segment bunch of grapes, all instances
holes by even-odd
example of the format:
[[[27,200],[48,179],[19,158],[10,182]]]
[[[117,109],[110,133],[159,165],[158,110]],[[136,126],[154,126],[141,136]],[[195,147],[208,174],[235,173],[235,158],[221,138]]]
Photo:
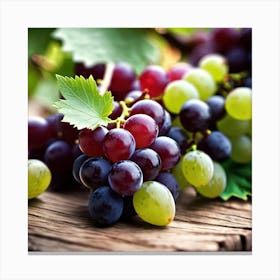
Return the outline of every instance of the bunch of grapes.
[[[79,131],[61,120],[63,116],[59,114],[52,115],[44,119],[29,120],[29,158],[42,160],[49,169],[52,176],[50,189],[60,189],[74,180],[90,192],[88,206],[91,217],[98,223],[104,225],[111,225],[122,219],[137,215],[148,223],[161,226],[167,225],[174,219],[176,202],[179,195],[179,190],[191,185],[203,196],[210,198],[218,197],[225,190],[227,179],[222,163],[228,159],[238,163],[247,163],[251,161],[251,123],[252,111],[251,90],[244,76],[230,76],[230,67],[226,57],[216,53],[202,56],[196,66],[188,63],[179,63],[167,70],[158,65],[150,65],[137,77],[131,66],[125,63],[119,63],[114,68],[109,88],[114,98],[114,109],[110,116],[111,121],[107,127],[100,126],[93,130],[83,129]],[[81,64],[76,64],[76,74],[86,77],[92,75],[98,83],[104,77],[105,65],[101,64],[88,68]],[[239,81],[228,86],[229,78],[234,81]]]

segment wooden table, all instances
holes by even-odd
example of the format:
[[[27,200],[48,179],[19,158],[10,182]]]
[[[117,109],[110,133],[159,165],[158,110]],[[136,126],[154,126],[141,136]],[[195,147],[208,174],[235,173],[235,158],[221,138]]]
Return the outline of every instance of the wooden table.
[[[122,221],[110,227],[98,227],[91,219],[87,209],[88,195],[87,191],[55,192],[48,191],[37,198],[29,201],[28,212],[28,230],[29,252],[39,251],[46,252],[153,252],[204,252],[227,251],[252,251],[252,224],[251,201],[242,201],[234,198],[226,202],[219,199],[212,200],[203,198],[195,197],[191,189],[185,191],[181,193],[176,208],[176,216],[174,221],[166,227],[158,227],[147,224],[136,216],[128,221]]]

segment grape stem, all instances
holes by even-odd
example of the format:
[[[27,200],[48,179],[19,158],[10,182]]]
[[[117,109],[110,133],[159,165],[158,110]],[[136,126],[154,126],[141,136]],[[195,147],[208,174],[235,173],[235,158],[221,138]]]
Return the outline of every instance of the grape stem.
[[[120,128],[121,124],[123,124],[125,121],[127,116],[128,117],[130,114],[131,108],[130,108],[126,105],[125,101],[120,101],[119,103],[122,108],[122,114],[116,119],[111,121],[110,123],[115,123],[117,128]]]
[[[106,65],[104,77],[101,83],[100,90],[100,95],[104,95],[104,94],[108,89],[112,79],[114,68],[114,63],[110,63],[112,62],[106,64]]]

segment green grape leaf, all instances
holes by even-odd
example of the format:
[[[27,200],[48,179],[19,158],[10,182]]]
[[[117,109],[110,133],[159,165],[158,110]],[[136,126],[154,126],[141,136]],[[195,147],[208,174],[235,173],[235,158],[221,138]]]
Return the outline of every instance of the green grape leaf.
[[[34,54],[44,54],[44,53],[47,48],[48,44],[51,40],[51,35],[55,28],[29,28],[28,31],[28,57],[29,57]]]
[[[150,63],[157,63],[159,58],[159,50],[151,40],[147,29],[135,28],[61,28],[56,30],[52,35],[54,38],[62,41],[63,50],[66,51],[72,52],[73,58],[75,62],[82,62],[89,67],[99,63],[110,63],[127,62],[133,67],[138,74]]]
[[[227,183],[225,191],[219,196],[224,200],[227,200],[232,197],[236,197],[243,200],[247,200],[249,195],[250,196],[251,196],[252,182],[252,170],[251,163],[245,164],[237,164],[230,160],[229,160],[221,164],[225,167],[224,168],[227,175]]]
[[[78,129],[88,128],[93,130],[99,126],[107,126],[111,120],[108,116],[113,112],[113,98],[111,92],[105,92],[102,96],[99,92],[95,81],[91,75],[87,80],[83,76],[73,78],[56,75],[57,79],[58,87],[62,95],[66,99],[61,99],[54,103],[54,105],[60,113],[64,114],[63,121],[69,123]]]

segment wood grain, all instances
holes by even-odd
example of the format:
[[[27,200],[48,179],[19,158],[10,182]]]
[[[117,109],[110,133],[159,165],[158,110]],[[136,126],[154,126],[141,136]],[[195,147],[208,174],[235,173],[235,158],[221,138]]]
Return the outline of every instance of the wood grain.
[[[252,251],[252,226],[251,201],[246,202],[233,199],[227,202],[218,199],[212,200],[192,197],[192,193],[188,190],[181,194],[177,205],[175,220],[169,225],[165,227],[158,227],[147,224],[136,216],[126,221],[121,221],[111,227],[99,227],[91,219],[88,213],[87,207],[88,193],[84,191],[79,191],[59,193],[47,191],[39,197],[29,202],[28,211],[28,228],[29,252],[146,252],[204,252],[227,251]]]

